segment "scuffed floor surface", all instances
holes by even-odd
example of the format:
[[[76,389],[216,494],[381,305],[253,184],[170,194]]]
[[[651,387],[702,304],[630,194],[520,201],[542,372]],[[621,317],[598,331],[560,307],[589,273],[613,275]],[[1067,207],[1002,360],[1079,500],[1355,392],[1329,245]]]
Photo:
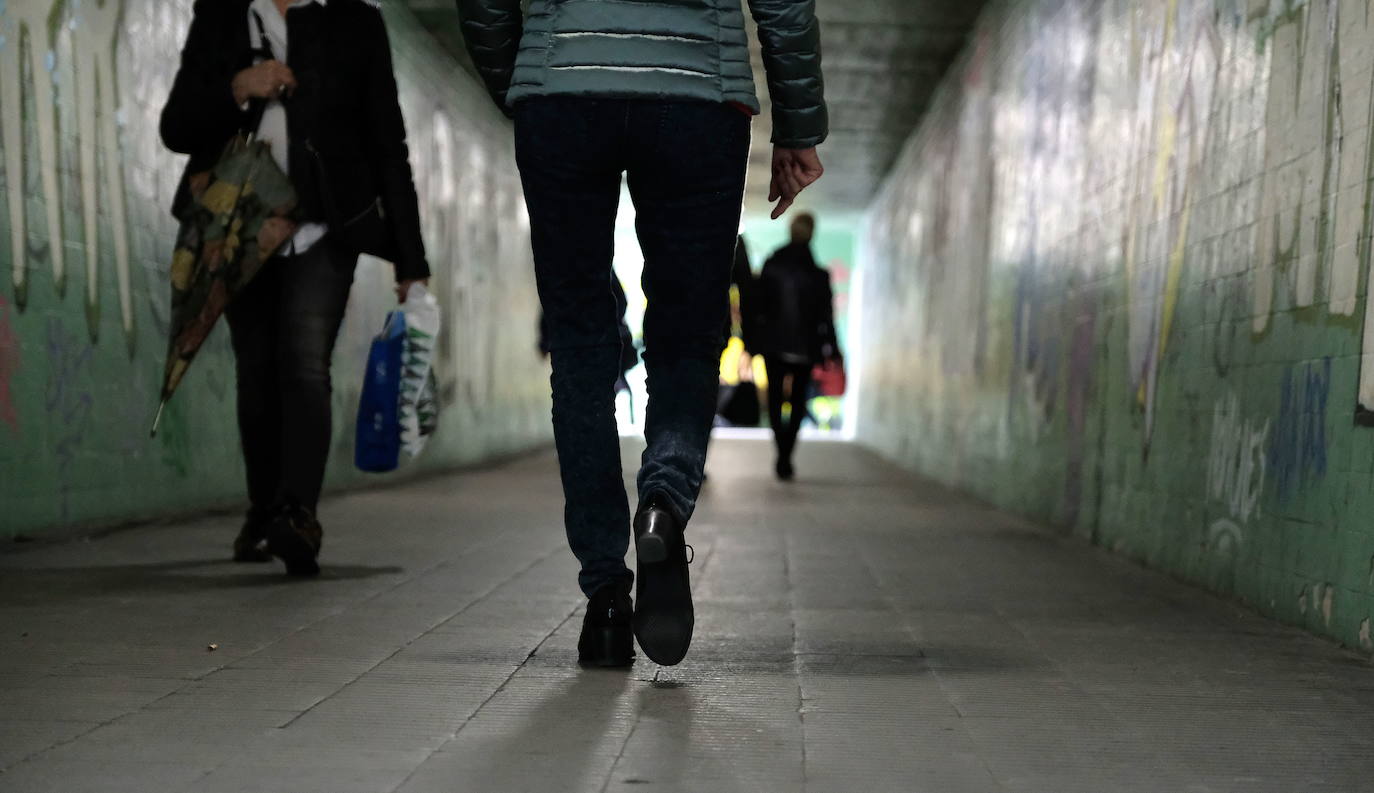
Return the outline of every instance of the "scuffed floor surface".
[[[286,581],[275,568],[223,562],[238,522],[226,516],[127,530],[89,541],[29,547],[0,558],[0,792],[501,793],[508,791],[902,792],[1351,791],[1374,790],[1374,668],[1360,657],[1080,544],[1054,536],[903,474],[853,446],[814,443],[804,448],[795,484],[773,482],[769,449],[763,442],[725,441],[714,447],[706,493],[692,530],[698,635],[687,663],[663,670],[642,659],[629,671],[580,671],[574,664],[581,603],[560,525],[561,503],[553,455],[327,501],[325,575],[315,582]]]

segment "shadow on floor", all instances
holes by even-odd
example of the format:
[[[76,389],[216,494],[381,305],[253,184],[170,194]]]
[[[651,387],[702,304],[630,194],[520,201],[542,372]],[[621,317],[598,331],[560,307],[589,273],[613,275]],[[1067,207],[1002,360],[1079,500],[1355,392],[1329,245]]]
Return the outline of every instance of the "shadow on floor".
[[[587,789],[589,781],[607,775],[619,749],[617,735],[631,716],[623,697],[633,679],[629,669],[584,670],[550,688],[546,677],[514,678],[505,685],[510,700],[485,706],[461,727],[452,743],[434,757],[432,770],[420,769],[423,790],[452,781],[457,790],[526,790],[556,778],[562,790]],[[513,713],[509,703],[526,698],[532,689],[548,692],[530,707],[522,704]]]
[[[109,597],[124,594],[173,594],[199,591],[265,587],[277,585],[301,585],[316,581],[355,580],[404,572],[402,567],[337,564],[325,564],[319,577],[307,579],[287,577],[278,563],[237,564],[223,559],[199,559],[117,565],[100,565],[44,568],[6,568],[0,578],[0,603],[13,604],[34,600],[51,601],[55,598]]]

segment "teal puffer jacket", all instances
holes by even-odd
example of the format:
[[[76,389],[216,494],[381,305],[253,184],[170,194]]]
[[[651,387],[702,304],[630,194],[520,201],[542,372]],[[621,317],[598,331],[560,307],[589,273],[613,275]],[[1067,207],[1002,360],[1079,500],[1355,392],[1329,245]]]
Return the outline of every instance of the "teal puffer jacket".
[[[456,0],[469,52],[494,99],[505,109],[528,97],[554,95],[639,98],[690,99],[739,103],[759,112],[750,65],[742,0],[531,0],[527,19],[520,9],[520,0]],[[807,148],[821,143],[827,135],[828,121],[823,92],[819,31],[813,0],[746,0],[758,26],[773,115],[773,143],[786,148]]]

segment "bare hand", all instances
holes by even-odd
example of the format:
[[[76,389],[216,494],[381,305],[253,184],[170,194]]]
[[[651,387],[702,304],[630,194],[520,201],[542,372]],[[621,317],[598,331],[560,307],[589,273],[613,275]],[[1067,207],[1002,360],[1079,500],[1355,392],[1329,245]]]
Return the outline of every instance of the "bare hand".
[[[297,84],[293,72],[288,66],[276,60],[267,60],[241,71],[234,77],[231,85],[235,101],[240,105],[252,98],[277,99],[291,95]]]
[[[751,354],[746,351],[739,356],[738,363],[738,370],[737,375],[740,383],[753,382],[753,360]]]
[[[805,149],[788,149],[775,146],[772,159],[772,178],[768,200],[778,202],[771,215],[772,219],[777,219],[792,205],[795,199],[804,189],[820,179],[824,172],[816,147]]]
[[[398,302],[404,303],[411,285],[416,284],[420,284],[427,287],[429,282],[428,278],[422,279],[408,279],[400,281],[397,285],[396,290],[398,298]]]

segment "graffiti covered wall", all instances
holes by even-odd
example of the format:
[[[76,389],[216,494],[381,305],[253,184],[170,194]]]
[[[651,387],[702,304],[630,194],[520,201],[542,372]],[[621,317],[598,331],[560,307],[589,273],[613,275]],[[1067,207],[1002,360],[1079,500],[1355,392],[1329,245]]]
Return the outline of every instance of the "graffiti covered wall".
[[[1367,308],[1374,210],[1374,3],[1358,0],[1042,0],[1028,3],[994,2],[873,207],[863,245],[863,352],[859,437],[897,460],[1012,509],[1067,525],[1086,538],[1219,591],[1234,594],[1264,612],[1369,649],[1374,589],[1374,429],[1362,427],[1374,402],[1374,315]]]
[[[157,439],[148,438],[166,350],[169,292],[167,271],[176,227],[167,212],[184,160],[162,149],[156,127],[190,19],[191,0],[0,0],[0,299],[0,538],[237,502],[242,480],[234,418],[232,357],[224,329],[216,329],[169,408]],[[441,428],[416,470],[467,463],[541,444],[548,435],[547,374],[536,350],[537,303],[528,258],[528,234],[508,126],[476,83],[402,7],[385,4],[428,249],[447,323],[440,346]],[[336,488],[364,481],[351,464],[353,419],[367,346],[394,300],[390,265],[366,258],[361,262],[335,359],[335,442],[329,483]]]

